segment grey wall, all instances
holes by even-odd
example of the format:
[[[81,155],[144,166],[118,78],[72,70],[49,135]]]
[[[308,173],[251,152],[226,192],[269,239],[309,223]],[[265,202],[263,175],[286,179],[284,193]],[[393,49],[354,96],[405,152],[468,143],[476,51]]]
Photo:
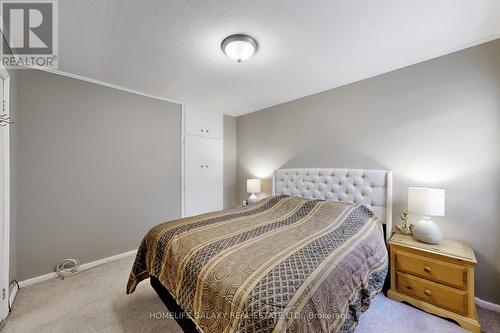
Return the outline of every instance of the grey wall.
[[[136,249],[146,231],[154,225],[181,216],[181,185],[180,140],[181,106],[40,71],[19,70],[19,99],[17,122],[18,190],[16,199],[18,204],[17,228],[18,246],[17,263],[18,279],[22,280],[53,271],[57,262],[64,258],[79,258],[83,263]]]
[[[236,118],[225,114],[223,119],[224,127],[223,131],[224,141],[224,146],[223,150],[224,160],[223,164],[224,176],[224,205],[224,209],[230,208],[235,206],[237,202],[236,169]]]
[[[500,151],[500,39],[486,44],[376,77],[243,116],[237,118],[238,184],[240,199],[246,198],[245,179],[251,177],[270,178],[274,169],[286,167],[325,167],[380,168],[393,170],[395,195],[394,218],[397,222],[398,213],[406,207],[407,187],[413,185],[446,188],[446,217],[434,219],[441,225],[445,237],[467,241],[475,249],[478,260],[476,287],[477,297],[500,304]]]

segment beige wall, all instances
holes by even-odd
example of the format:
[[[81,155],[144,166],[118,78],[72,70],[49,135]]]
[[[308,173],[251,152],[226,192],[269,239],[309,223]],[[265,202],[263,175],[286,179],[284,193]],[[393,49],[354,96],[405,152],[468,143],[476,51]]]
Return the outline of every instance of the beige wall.
[[[136,249],[147,230],[157,224],[181,216],[181,184],[180,141],[181,105],[153,99],[56,75],[34,70],[18,70],[19,100],[17,120],[15,126],[17,130],[18,190],[15,199],[18,205],[17,234],[18,243],[17,264],[18,279],[22,280],[53,271],[58,261],[64,258],[77,258],[84,263]]]
[[[476,295],[485,300],[500,303],[500,64],[500,40],[489,43],[363,81],[297,100],[237,118],[238,184],[240,200],[246,198],[245,179],[251,177],[270,178],[274,169],[286,167],[334,167],[391,169],[394,173],[395,205],[393,215],[397,222],[399,212],[406,207],[407,187],[413,185],[446,188],[446,217],[435,218],[448,238],[465,240],[473,246],[479,261],[477,269]]]
[[[136,249],[147,230],[156,224],[180,217],[181,179],[180,145],[181,105],[153,99],[40,71],[19,70],[12,73],[11,100],[11,116],[16,123],[11,128],[11,177],[12,193],[10,269],[11,279],[23,280],[53,271],[57,261],[67,257],[77,258],[83,263]],[[236,118],[224,115],[224,208],[235,206],[236,192]]]

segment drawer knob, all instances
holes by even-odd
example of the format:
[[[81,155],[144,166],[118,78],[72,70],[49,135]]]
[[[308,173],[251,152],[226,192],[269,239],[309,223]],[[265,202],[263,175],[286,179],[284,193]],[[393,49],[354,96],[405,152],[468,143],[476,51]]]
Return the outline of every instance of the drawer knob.
[[[431,296],[432,294],[433,293],[429,290],[427,288],[424,292],[425,295],[427,296]]]
[[[424,269],[425,272],[430,273],[431,272],[431,268],[429,266],[425,266]]]

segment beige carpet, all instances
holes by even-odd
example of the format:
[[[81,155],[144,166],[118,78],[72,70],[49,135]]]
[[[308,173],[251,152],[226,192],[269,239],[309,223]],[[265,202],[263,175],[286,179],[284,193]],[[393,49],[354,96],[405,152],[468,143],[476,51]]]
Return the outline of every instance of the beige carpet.
[[[118,261],[102,265],[62,280],[55,279],[24,288],[19,291],[12,311],[1,330],[8,333],[29,332],[46,333],[73,332],[182,332],[175,320],[165,317],[168,313],[165,307],[147,281],[142,282],[132,295],[125,295],[125,287],[133,259],[129,257]],[[375,299],[371,307],[362,317],[356,333],[399,332],[465,332],[456,324],[425,313],[414,308],[388,299],[380,293]],[[496,332],[500,327],[500,316],[482,311],[479,318],[485,321],[486,332]]]

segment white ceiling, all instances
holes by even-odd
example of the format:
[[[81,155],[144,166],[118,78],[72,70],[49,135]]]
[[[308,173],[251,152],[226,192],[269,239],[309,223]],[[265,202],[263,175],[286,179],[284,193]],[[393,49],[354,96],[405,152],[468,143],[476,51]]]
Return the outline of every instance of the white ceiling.
[[[481,42],[500,37],[500,0],[494,0],[256,0],[151,0],[147,1],[127,0],[59,0],[59,70],[98,80],[189,105],[233,115],[239,115],[346,84],[464,48]],[[220,49],[220,43],[227,36],[234,33],[246,33],[257,39],[260,47],[256,56],[240,64],[225,57]]]

